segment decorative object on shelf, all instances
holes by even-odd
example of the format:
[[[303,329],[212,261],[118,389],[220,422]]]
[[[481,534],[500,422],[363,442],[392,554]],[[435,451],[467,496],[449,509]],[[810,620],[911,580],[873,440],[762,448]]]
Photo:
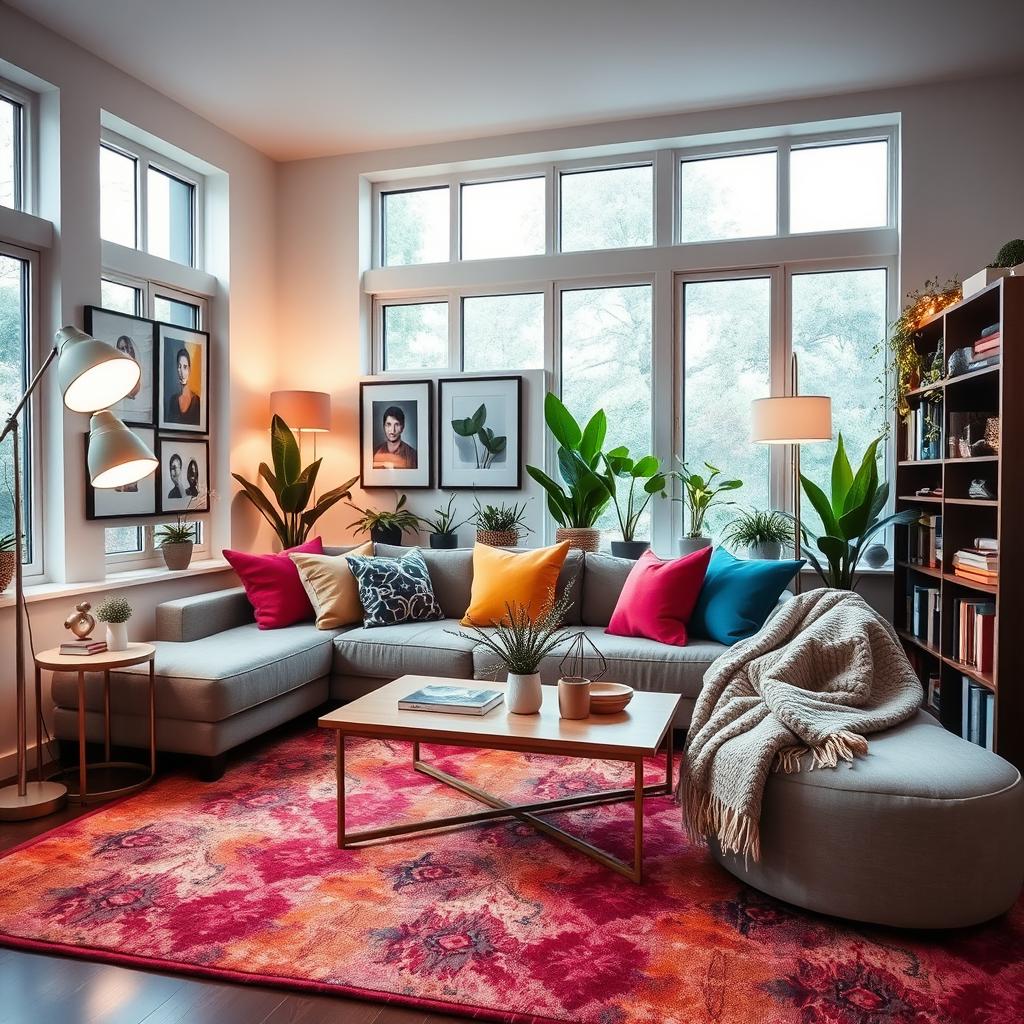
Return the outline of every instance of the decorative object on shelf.
[[[153,473],[137,481],[110,488],[96,488],[91,484],[87,470],[85,488],[86,506],[85,511],[87,520],[151,517],[159,514],[158,488],[159,484],[159,473]],[[156,433],[152,428],[140,427],[126,427],[149,451],[156,452],[158,447]],[[82,436],[84,445],[88,448],[91,436],[87,434]]]
[[[523,534],[531,530],[525,523],[527,503],[508,505],[501,503],[497,505],[489,504],[481,506],[478,499],[474,499],[475,512],[471,520],[476,526],[476,542],[493,547],[511,547],[518,544]]]
[[[533,714],[539,711],[543,701],[539,668],[542,661],[562,642],[571,640],[574,634],[561,625],[571,609],[572,599],[564,592],[561,597],[552,600],[546,612],[534,619],[529,608],[521,604],[506,604],[506,618],[486,628],[471,625],[456,631],[446,631],[455,636],[481,644],[494,654],[507,672],[506,707],[511,714]]]
[[[664,500],[667,477],[661,470],[660,462],[654,455],[646,455],[634,460],[625,446],[620,446],[602,455],[612,486],[611,499],[616,511],[622,539],[611,541],[611,552],[614,556],[637,560],[650,545],[650,541],[634,539],[641,519],[653,497],[659,494]],[[628,482],[624,499],[619,496],[619,481]]]
[[[13,651],[15,661],[16,783],[0,790],[0,820],[18,820],[42,816],[60,808],[67,797],[67,788],[57,783],[43,781],[41,719],[36,723],[37,782],[27,782],[27,708],[23,603],[24,587],[20,554],[24,545],[21,450],[19,417],[52,363],[56,360],[59,385],[65,407],[74,412],[92,413],[86,461],[92,486],[102,489],[129,485],[153,473],[158,465],[152,451],[109,409],[132,392],[140,382],[140,364],[125,353],[71,326],[65,326],[56,333],[54,344],[0,430],[0,444],[10,434],[13,465],[14,549],[20,555],[15,560],[15,639]]]
[[[748,558],[755,559],[777,560],[781,558],[783,547],[793,543],[794,531],[792,523],[784,514],[775,510],[760,511],[752,510],[742,512],[727,527],[721,538],[722,543],[739,548],[745,548]]]
[[[558,692],[560,717],[567,719],[583,719],[588,717],[590,712],[590,689],[593,682],[602,679],[607,670],[607,663],[600,651],[584,632],[579,632],[572,638],[559,666]]]
[[[460,527],[471,521],[472,517],[459,521],[453,507],[455,498],[451,496],[446,506],[442,508],[436,508],[432,517],[420,517],[420,521],[429,531],[429,543],[431,548],[438,549],[455,549],[458,545],[458,537],[457,532]]]
[[[418,533],[422,520],[406,507],[407,496],[403,494],[396,498],[395,510],[380,510],[369,508],[361,508],[346,500],[347,505],[360,514],[360,518],[348,526],[353,529],[358,533],[368,533],[375,543],[401,545],[404,533]]]
[[[106,624],[106,640],[107,650],[113,652],[123,652],[128,648],[127,624],[133,613],[131,606],[125,597],[111,596],[104,599],[96,610],[96,618]]]
[[[299,446],[293,433],[282,418],[274,415],[271,426],[271,448],[273,471],[264,462],[259,465],[259,474],[271,488],[277,508],[258,485],[247,480],[238,473],[232,473],[233,478],[242,485],[244,495],[257,508],[274,530],[284,548],[294,547],[304,542],[318,519],[337,502],[351,497],[351,488],[359,478],[354,476],[341,485],[325,493],[308,509],[322,460],[318,459],[303,469]]]
[[[965,299],[972,296],[997,280],[1019,273],[1024,265],[1024,239],[1015,239],[1007,242],[1002,246],[990,264],[964,281],[963,293]]]
[[[870,567],[876,569],[882,568],[889,562],[889,552],[885,545],[881,543],[874,543],[867,547],[864,552],[863,557],[864,562]]]
[[[208,332],[162,323],[157,325],[158,338],[159,394],[157,426],[162,430],[205,434],[209,432],[209,336]]]
[[[273,391],[270,396],[270,417],[279,416],[296,433],[301,457],[303,434],[312,434],[312,451],[313,461],[317,460],[317,434],[329,432],[331,428],[331,402],[330,395],[323,392],[300,390]],[[312,492],[312,502],[316,503],[315,487]]]
[[[14,577],[17,559],[15,534],[10,533],[0,537],[0,593],[4,592],[10,585]]]
[[[606,715],[617,714],[624,710],[631,700],[634,692],[632,688],[625,684],[613,682],[602,682],[591,682],[590,691],[590,713]]]
[[[433,416],[432,403],[433,383],[429,380],[377,380],[360,382],[360,483],[363,488],[382,487],[398,488],[404,490],[430,488],[433,482]]]
[[[458,377],[438,380],[439,424],[439,486],[445,490],[477,487],[491,489],[521,489],[522,482],[522,378],[518,376]]]
[[[137,362],[140,368],[140,379],[126,397],[111,406],[111,411],[127,424],[152,428],[156,426],[155,402],[157,374],[154,356],[156,325],[154,321],[112,310],[86,305],[84,311],[85,331],[92,337],[105,343]]]
[[[65,620],[64,627],[70,631],[77,640],[89,640],[96,627],[96,618],[91,613],[91,604],[86,601],[76,605],[75,612]]]
[[[568,540],[571,546],[585,551],[596,551],[600,543],[600,532],[595,526],[612,497],[615,488],[608,469],[601,473],[602,451],[607,430],[607,419],[603,410],[597,410],[583,428],[554,393],[548,393],[545,400],[545,421],[550,432],[559,445],[557,456],[559,471],[564,487],[537,467],[527,465],[527,472],[546,492],[548,510],[559,526],[556,535],[556,540]]]
[[[813,550],[808,549],[804,552],[826,587],[845,590],[855,590],[857,566],[871,538],[889,526],[907,525],[920,519],[922,513],[920,508],[908,509],[879,519],[888,502],[889,484],[878,480],[877,450],[882,438],[876,438],[867,448],[855,475],[852,470],[840,431],[831,474],[831,494],[827,495],[818,485],[801,475],[800,480],[805,494],[820,518],[825,531],[820,537],[802,527],[803,538],[825,556],[826,569]]]
[[[949,416],[949,436],[956,441],[957,455],[952,457],[967,458],[996,455],[999,450],[1000,426],[999,416],[993,413],[978,411],[951,412]]]
[[[990,486],[987,480],[980,478],[976,478],[971,480],[968,491],[968,496],[974,499],[995,500],[996,495]]]
[[[958,377],[970,371],[970,364],[973,358],[973,350],[972,346],[967,346],[955,350],[950,356],[948,362],[947,375],[950,378]]]
[[[743,487],[742,481],[737,479],[717,480],[722,471],[707,462],[703,463],[710,472],[707,478],[690,470],[687,464],[678,459],[681,468],[669,474],[682,484],[684,495],[672,499],[683,504],[688,513],[689,525],[687,532],[679,541],[679,554],[683,556],[711,546],[711,538],[703,535],[706,513],[715,505],[731,505],[735,502],[719,500],[719,495]]]

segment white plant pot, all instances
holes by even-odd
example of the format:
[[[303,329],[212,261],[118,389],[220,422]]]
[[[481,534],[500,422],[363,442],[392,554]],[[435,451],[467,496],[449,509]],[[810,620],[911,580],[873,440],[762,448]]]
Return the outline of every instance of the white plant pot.
[[[115,652],[122,652],[126,650],[128,645],[127,627],[127,623],[106,623],[106,641],[108,651]]]
[[[685,556],[711,546],[711,539],[707,537],[684,537],[679,539],[678,544],[679,556]]]
[[[534,714],[540,711],[542,703],[541,677],[539,673],[520,674],[508,672],[505,701],[508,712],[516,714]]]
[[[779,542],[763,542],[747,546],[747,555],[749,559],[762,560],[780,560],[782,553],[782,544]]]

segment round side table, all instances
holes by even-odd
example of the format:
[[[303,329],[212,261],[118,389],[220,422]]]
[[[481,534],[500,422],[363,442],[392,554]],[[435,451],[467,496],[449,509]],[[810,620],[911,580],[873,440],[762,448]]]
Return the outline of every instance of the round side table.
[[[89,656],[61,654],[58,647],[35,654],[35,680],[38,709],[41,695],[41,670],[76,672],[78,691],[78,731],[79,763],[77,767],[61,770],[49,778],[64,780],[68,788],[67,800],[80,803],[133,793],[145,786],[154,778],[156,763],[155,722],[155,647],[147,643],[131,642],[125,651],[116,652],[108,651]],[[110,674],[113,670],[149,662],[149,764],[111,761],[110,702]],[[103,672],[104,676],[104,761],[88,764],[86,756],[86,709],[85,676],[87,672]],[[90,789],[89,774],[109,776],[111,770],[128,770],[145,773],[143,778],[130,784],[113,788]]]

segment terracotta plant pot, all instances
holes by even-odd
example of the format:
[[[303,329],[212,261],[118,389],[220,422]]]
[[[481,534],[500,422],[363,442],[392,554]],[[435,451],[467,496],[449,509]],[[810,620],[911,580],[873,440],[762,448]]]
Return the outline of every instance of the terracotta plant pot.
[[[193,553],[194,543],[188,540],[187,542],[167,544],[161,546],[161,551],[165,564],[169,570],[176,571],[184,570],[189,567]]]
[[[513,547],[517,545],[519,540],[519,535],[518,531],[512,530],[498,531],[482,530],[477,529],[476,538],[477,543],[488,546],[499,547]]]
[[[588,678],[576,677],[563,677],[558,680],[558,696],[560,717],[564,719],[575,720],[588,718],[590,714],[590,690],[591,682]]]
[[[0,592],[5,591],[10,585],[14,577],[16,569],[16,551],[4,551],[0,553]]]
[[[456,533],[431,533],[429,536],[429,544],[432,549],[453,549],[458,547],[458,538]]]
[[[684,537],[679,539],[678,544],[679,555],[684,556],[711,546],[711,539],[706,537]]]
[[[600,544],[600,531],[595,528],[575,528],[559,527],[556,531],[555,538],[557,544],[568,540],[571,549],[577,549],[586,552],[595,552],[599,550]]]
[[[650,545],[650,541],[636,541],[638,540],[629,541],[619,540],[611,542],[611,554],[616,557],[619,557],[631,560],[638,560],[645,551],[649,549]]]

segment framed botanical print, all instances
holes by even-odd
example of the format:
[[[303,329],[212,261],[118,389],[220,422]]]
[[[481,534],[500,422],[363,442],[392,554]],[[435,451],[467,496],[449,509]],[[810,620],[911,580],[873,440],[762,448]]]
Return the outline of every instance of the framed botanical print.
[[[497,489],[519,489],[522,485],[522,378],[518,376],[448,378],[439,380],[439,486],[443,489],[480,488]]]
[[[131,393],[112,407],[112,411],[128,425],[155,426],[155,402],[158,372],[155,356],[155,325],[153,321],[95,306],[86,306],[84,320],[86,333],[128,355],[138,363],[141,371],[140,380]]]
[[[153,473],[136,482],[116,488],[94,488],[88,478],[88,470],[86,470],[86,519],[91,520],[151,516],[158,514],[157,497],[157,474]],[[132,432],[140,438],[151,451],[155,451],[155,431],[151,428],[132,427]],[[87,467],[89,435],[85,433],[84,440]]]
[[[209,333],[164,323],[157,323],[159,379],[158,425],[160,429],[203,434],[208,433],[209,389]]]
[[[432,485],[433,439],[432,428],[432,382],[428,380],[378,380],[360,382],[360,467],[362,488],[391,487],[403,489],[428,488]]]
[[[159,463],[157,487],[159,511],[164,513],[205,512],[209,510],[209,445],[207,441],[180,436],[161,435],[158,439],[156,453]]]

